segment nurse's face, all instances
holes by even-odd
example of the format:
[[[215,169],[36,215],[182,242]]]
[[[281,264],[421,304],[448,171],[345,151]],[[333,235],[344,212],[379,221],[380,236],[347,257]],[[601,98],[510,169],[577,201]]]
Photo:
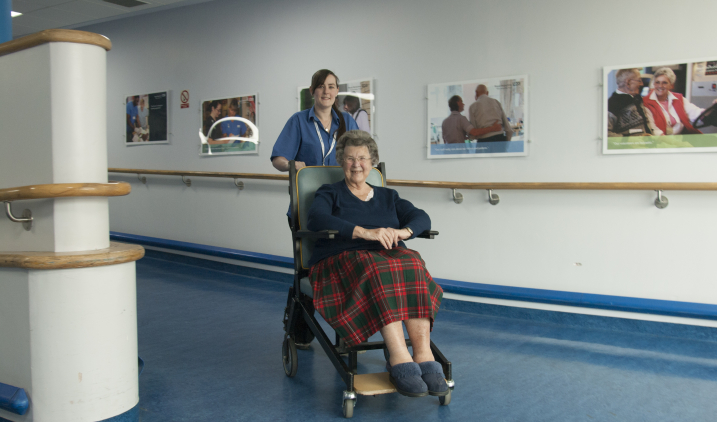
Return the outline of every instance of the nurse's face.
[[[315,101],[315,105],[325,109],[333,105],[339,90],[336,82],[336,78],[332,75],[328,75],[325,80],[323,84],[315,88],[313,95]]]

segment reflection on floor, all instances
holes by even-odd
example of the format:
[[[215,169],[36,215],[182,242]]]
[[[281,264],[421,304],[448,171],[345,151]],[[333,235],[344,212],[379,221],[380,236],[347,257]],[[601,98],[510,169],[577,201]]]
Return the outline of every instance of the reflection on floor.
[[[355,421],[393,421],[714,421],[717,407],[717,343],[651,335],[572,327],[442,310],[438,316],[432,337],[453,364],[456,385],[450,406],[439,406],[436,397],[409,398],[394,394],[371,397],[360,396],[355,409]],[[299,351],[298,375],[292,379],[285,377],[281,363],[282,319],[288,288],[285,282],[246,276],[147,257],[137,263],[139,338],[139,355],[147,362],[140,379],[140,421],[316,421],[341,419],[341,395],[345,387],[327,358],[314,342],[311,350]],[[359,356],[359,373],[383,371],[383,352],[373,351]]]

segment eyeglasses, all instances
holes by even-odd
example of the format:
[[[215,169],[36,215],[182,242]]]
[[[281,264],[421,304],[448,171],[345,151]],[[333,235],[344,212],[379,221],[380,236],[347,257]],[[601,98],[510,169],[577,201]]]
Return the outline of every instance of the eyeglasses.
[[[371,159],[368,157],[345,157],[344,161],[352,165],[354,162],[358,162],[361,164],[365,163],[366,162]]]

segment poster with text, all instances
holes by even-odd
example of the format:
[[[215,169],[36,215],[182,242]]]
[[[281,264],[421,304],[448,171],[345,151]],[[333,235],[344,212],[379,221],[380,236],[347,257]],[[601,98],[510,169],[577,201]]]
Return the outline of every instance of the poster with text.
[[[683,61],[605,67],[603,77],[603,154],[701,152],[717,152],[717,72],[717,59],[711,60]]]
[[[339,94],[336,100],[336,104],[339,110],[349,113],[357,123],[359,129],[374,135],[375,105],[375,100],[373,96],[373,83],[371,79],[363,79],[339,83]],[[310,92],[309,87],[301,87],[298,89],[299,107],[299,111],[306,110],[314,106],[314,100]],[[349,95],[352,93],[358,95]]]
[[[527,156],[526,144],[528,125],[527,106],[528,100],[527,75],[485,79],[478,79],[465,81],[427,85],[427,140],[428,150],[427,155],[429,159],[512,156]]]
[[[125,124],[126,130],[125,145],[139,145],[164,144],[168,143],[168,91],[154,93],[125,96]]]
[[[202,111],[201,115],[202,123],[200,134],[201,147],[200,156],[211,156],[245,154],[258,154],[258,136],[246,122],[236,118],[243,118],[256,125],[258,112],[257,101],[257,94],[202,101],[201,107]],[[227,139],[229,138],[247,138],[245,139]]]

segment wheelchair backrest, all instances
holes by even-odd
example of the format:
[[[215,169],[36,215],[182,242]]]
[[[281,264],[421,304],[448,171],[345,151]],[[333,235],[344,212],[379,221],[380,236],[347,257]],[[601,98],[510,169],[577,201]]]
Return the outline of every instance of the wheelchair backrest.
[[[296,197],[298,201],[298,225],[297,230],[307,230],[307,226],[309,210],[313,202],[316,192],[322,185],[334,183],[344,179],[344,173],[342,168],[338,166],[311,166],[300,169],[296,174],[296,180],[294,185],[296,188]],[[301,239],[300,244],[301,268],[308,269],[308,262],[312,254],[315,241],[310,239]],[[385,187],[384,175],[377,168],[373,168],[366,181],[373,186]]]

